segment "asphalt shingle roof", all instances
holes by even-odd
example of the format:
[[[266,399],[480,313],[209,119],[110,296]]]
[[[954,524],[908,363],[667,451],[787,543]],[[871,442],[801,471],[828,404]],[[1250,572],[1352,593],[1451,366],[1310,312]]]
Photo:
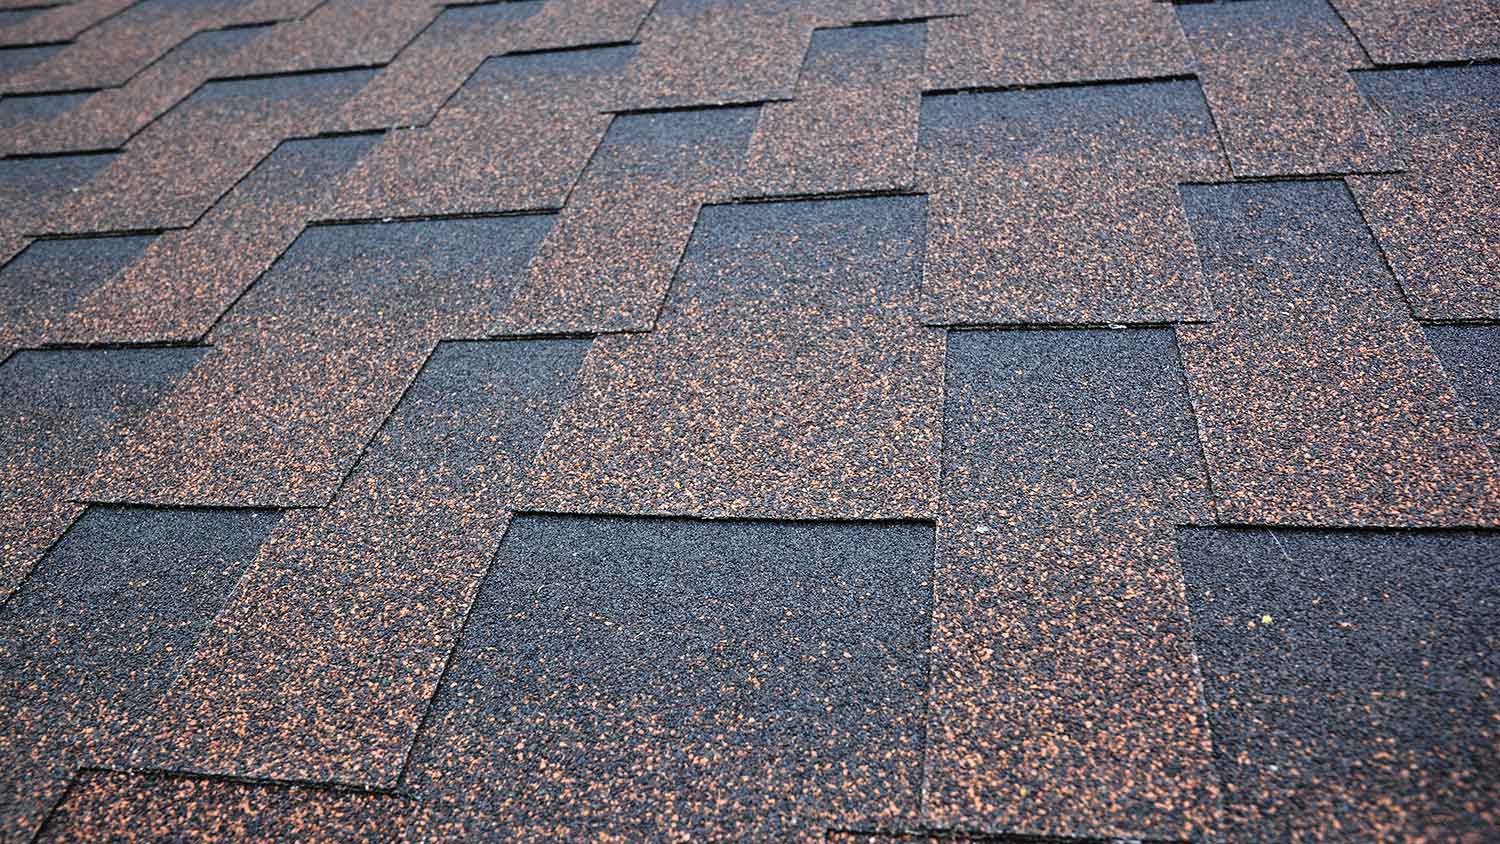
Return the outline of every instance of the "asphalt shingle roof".
[[[1500,842],[1500,10],[1492,0],[578,0],[0,0],[0,844],[39,842],[1141,842]]]

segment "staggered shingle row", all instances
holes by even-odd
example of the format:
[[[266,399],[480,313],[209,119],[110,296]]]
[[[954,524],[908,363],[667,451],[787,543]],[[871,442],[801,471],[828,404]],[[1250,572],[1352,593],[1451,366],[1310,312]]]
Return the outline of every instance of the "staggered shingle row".
[[[431,0],[0,0],[0,812],[0,841],[926,841],[1013,835],[1165,841],[1485,841],[1500,834],[1500,328],[1500,16],[1487,0],[1251,0],[1175,5],[1149,0],[551,0],[448,4]]]

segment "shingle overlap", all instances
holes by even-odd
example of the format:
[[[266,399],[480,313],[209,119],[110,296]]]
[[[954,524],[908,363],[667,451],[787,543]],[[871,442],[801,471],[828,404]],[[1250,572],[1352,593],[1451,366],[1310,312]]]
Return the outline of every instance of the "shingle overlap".
[[[1480,844],[1498,837],[1494,567],[1500,533],[1500,74],[1500,14],[1489,0],[0,0],[0,842],[866,841]]]

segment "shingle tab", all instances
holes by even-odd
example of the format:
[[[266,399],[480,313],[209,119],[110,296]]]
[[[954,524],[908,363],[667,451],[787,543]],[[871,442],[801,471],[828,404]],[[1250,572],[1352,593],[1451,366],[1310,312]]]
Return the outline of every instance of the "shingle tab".
[[[1338,181],[1185,187],[1183,195],[1219,314],[1213,323],[1179,328],[1183,355],[1206,448],[1220,519],[1237,524],[1379,526],[1443,526],[1493,523],[1500,518],[1500,476],[1443,375],[1442,369],[1409,313],[1345,186]]]
[[[1184,75],[1193,71],[1193,55],[1168,4],[1151,0],[1020,0],[1016,2],[977,4],[973,14],[944,17],[929,23],[926,87],[940,89],[1011,87],[1051,83],[1117,80]]]
[[[915,182],[915,154],[924,36],[922,23],[821,29],[814,32],[793,100],[763,105],[749,149],[742,195],[781,195],[913,189]]]
[[[1356,76],[1361,91],[1398,127],[1412,152],[1411,168],[1402,174],[1349,177],[1348,182],[1418,319],[1500,319],[1500,202],[1493,187],[1500,182],[1500,162],[1475,151],[1500,149],[1500,66],[1477,66],[1363,73]]]
[[[87,511],[33,571],[15,595],[0,608],[0,673],[7,693],[0,695],[0,721],[6,723],[10,749],[0,785],[6,807],[0,831],[9,840],[27,840],[79,765],[106,765],[120,758],[134,736],[156,713],[155,705],[190,652],[194,640],[215,613],[276,518],[275,514],[249,511],[102,509]]]
[[[757,117],[754,109],[724,108],[616,116],[528,270],[528,283],[518,295],[513,309],[495,331],[519,335],[650,330],[704,203],[729,195]]]
[[[567,405],[542,450],[528,506],[545,510],[798,518],[924,518],[933,512],[936,490],[941,335],[917,322],[916,289],[922,250],[922,199],[892,198],[718,206],[704,209],[655,331],[600,338],[586,363],[579,395]]]
[[[493,838],[519,842],[593,839],[652,840],[822,841],[824,827],[875,828],[913,819],[921,776],[922,720],[930,591],[931,527],[905,524],[808,524],[541,516],[516,517],[479,595],[415,749],[406,783],[433,810],[418,830],[428,840]]]
[[[922,276],[932,320],[944,324],[1157,322],[1207,317],[1209,308],[1190,236],[1175,190],[1175,182],[1222,176],[1222,159],[1202,96],[1194,83],[1174,81],[926,97],[922,108],[921,163],[923,184],[929,191],[929,244]]]
[[[317,134],[331,112],[369,81],[372,72],[359,70],[212,82],[202,87],[136,137],[123,154],[93,180],[57,217],[52,232],[71,233],[150,229],[190,225],[285,138]]]
[[[538,216],[315,227],[306,231],[209,335],[214,347],[150,416],[140,422],[102,462],[87,491],[96,500],[240,506],[325,505],[438,341],[447,337],[479,336],[504,308],[549,221]]]
[[[0,462],[6,482],[0,490],[0,600],[11,593],[41,556],[84,509],[77,500],[82,479],[89,474],[131,421],[150,410],[204,353],[200,348],[76,351],[19,351],[0,363]]]
[[[949,335],[945,384],[943,495],[935,569],[932,688],[925,821],[934,828],[1101,838],[1195,839],[1216,827],[1218,793],[1208,754],[1210,742],[1172,542],[1174,525],[1211,520],[1205,470],[1170,329],[962,331]]]
[[[1347,70],[1368,66],[1359,45],[1326,0],[1258,0],[1254,2],[1226,2],[1177,6],[1177,13],[1197,55],[1203,87],[1236,176],[1270,176],[1395,170],[1405,163],[1380,116],[1360,96]]]
[[[1500,534],[1196,529],[1180,533],[1178,542],[1203,670],[1226,806],[1224,837],[1227,842],[1419,840],[1432,834],[1453,841],[1482,841],[1500,825],[1500,770],[1493,765],[1499,711],[1492,682],[1500,668],[1500,592],[1492,568],[1500,555]]]
[[[377,135],[364,135],[287,141],[276,148],[192,227],[167,232],[155,239],[138,260],[76,302],[67,322],[53,328],[51,338],[76,343],[195,341],[206,335],[215,322],[266,271],[303,230],[307,221],[323,216],[340,177],[358,163],[380,141]]]
[[[611,121],[600,112],[615,77],[634,52],[627,46],[500,57],[486,61],[426,128],[392,132],[381,148],[347,178],[331,213],[346,219],[448,213],[477,213],[561,207]]]
[[[146,757],[158,768],[393,788],[462,622],[524,485],[533,455],[571,385],[589,344],[585,340],[446,343],[438,347],[329,507],[289,515],[272,535],[180,678]]]

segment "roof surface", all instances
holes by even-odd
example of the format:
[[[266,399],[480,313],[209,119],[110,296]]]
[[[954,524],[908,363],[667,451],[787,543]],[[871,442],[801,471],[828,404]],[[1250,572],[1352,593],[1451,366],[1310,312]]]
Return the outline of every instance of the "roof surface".
[[[1103,842],[1500,842],[1500,8],[1494,0],[1249,0],[1176,5],[1148,0],[703,0],[0,0],[0,842]]]

